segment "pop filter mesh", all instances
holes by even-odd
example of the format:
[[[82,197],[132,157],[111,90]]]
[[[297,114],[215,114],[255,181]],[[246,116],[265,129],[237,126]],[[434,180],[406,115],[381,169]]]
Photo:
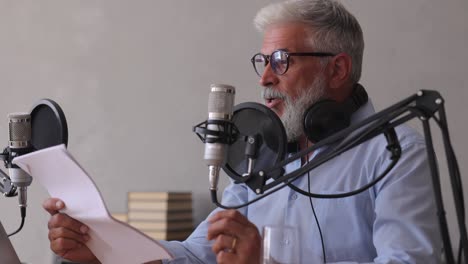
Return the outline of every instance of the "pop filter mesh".
[[[63,144],[67,145],[68,141],[68,132],[67,123],[63,112],[59,105],[50,99],[42,99],[34,106],[31,112],[31,142],[33,147],[37,150],[57,145]]]
[[[278,162],[284,159],[287,143],[286,134],[282,122],[274,112],[262,104],[248,102],[237,105],[234,110],[232,121],[239,131],[241,136],[250,136],[259,135],[261,139],[258,151],[258,156],[253,171],[256,172],[270,168]],[[239,180],[242,174],[247,172],[247,161],[245,153],[246,147],[246,141],[242,138],[238,138],[228,149],[227,161],[223,169],[229,176],[235,180]]]

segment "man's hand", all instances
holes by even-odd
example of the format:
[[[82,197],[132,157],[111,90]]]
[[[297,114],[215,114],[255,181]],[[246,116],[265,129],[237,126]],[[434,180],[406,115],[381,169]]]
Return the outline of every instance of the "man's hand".
[[[50,213],[51,217],[48,223],[49,232],[48,237],[50,241],[50,247],[54,253],[68,260],[79,262],[96,263],[100,263],[97,259],[85,244],[89,240],[89,236],[87,233],[89,228],[80,222],[72,218],[65,214],[60,213],[59,210],[65,208],[64,202],[56,198],[49,198],[43,202],[43,208]]]
[[[227,210],[216,213],[213,217],[209,219],[210,225],[207,237],[208,240],[215,240],[212,249],[217,256],[217,263],[242,264],[247,263],[257,264],[260,262],[261,238],[257,227],[252,223],[242,214],[235,210]]]

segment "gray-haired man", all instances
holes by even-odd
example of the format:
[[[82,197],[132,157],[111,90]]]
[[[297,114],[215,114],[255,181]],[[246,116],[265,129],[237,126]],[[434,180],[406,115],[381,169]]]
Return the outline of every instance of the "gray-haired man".
[[[160,242],[177,257],[170,263],[260,263],[261,243],[259,229],[266,225],[291,225],[298,228],[302,263],[342,263],[438,263],[441,247],[431,184],[427,184],[429,172],[423,139],[408,127],[402,126],[397,129],[404,157],[384,179],[368,190],[358,195],[340,199],[310,199],[287,187],[258,202],[237,211],[217,209],[200,225],[185,242]],[[255,70],[259,76],[266,105],[279,115],[286,127],[288,138],[302,149],[312,144],[304,134],[302,124],[304,113],[312,105],[321,99],[331,99],[341,103],[351,96],[360,78],[364,44],[361,28],[355,18],[340,3],[325,0],[284,2],[267,6],[258,13],[255,19],[256,26],[263,34],[263,44],[260,52],[252,58]],[[384,137],[376,137],[321,166],[293,182],[297,187],[317,193],[337,193],[355,190],[376,178],[384,171],[390,161]],[[52,215],[49,225],[49,237],[53,251],[63,257],[77,261],[97,261],[85,245],[87,228],[77,221],[56,212],[65,205],[52,198],[46,201],[44,206]],[[229,205],[243,204],[257,195],[243,185],[232,184],[225,189],[222,203]],[[368,102],[353,113],[351,122],[356,122],[374,113],[372,105]],[[322,147],[310,156],[286,166],[286,171],[293,171],[326,150]]]

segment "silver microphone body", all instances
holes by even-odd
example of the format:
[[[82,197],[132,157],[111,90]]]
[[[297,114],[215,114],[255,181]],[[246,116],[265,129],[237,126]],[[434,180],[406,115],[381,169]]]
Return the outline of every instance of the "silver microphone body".
[[[31,152],[32,147],[31,142],[31,117],[29,113],[12,113],[8,115],[9,123],[9,147],[12,158]],[[32,183],[32,177],[24,171],[14,164],[10,164],[8,170],[11,183],[18,188],[19,204],[22,208],[27,206],[27,187]]]
[[[230,121],[232,117],[235,93],[235,89],[233,86],[221,84],[212,84],[209,96],[208,105],[208,122],[213,120],[224,121]],[[217,190],[218,181],[220,169],[224,165],[227,152],[227,146],[223,143],[205,143],[204,160],[209,169],[209,174],[210,190]],[[206,129],[216,131],[222,131],[224,128],[222,126],[214,124],[208,124]],[[211,135],[207,135],[206,138],[217,138],[217,136]]]

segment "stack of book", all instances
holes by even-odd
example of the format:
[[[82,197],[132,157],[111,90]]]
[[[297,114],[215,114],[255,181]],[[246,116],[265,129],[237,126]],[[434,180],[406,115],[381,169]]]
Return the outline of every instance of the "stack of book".
[[[184,240],[190,235],[193,230],[192,203],[192,194],[189,192],[128,192],[128,223],[154,239],[173,240]]]

